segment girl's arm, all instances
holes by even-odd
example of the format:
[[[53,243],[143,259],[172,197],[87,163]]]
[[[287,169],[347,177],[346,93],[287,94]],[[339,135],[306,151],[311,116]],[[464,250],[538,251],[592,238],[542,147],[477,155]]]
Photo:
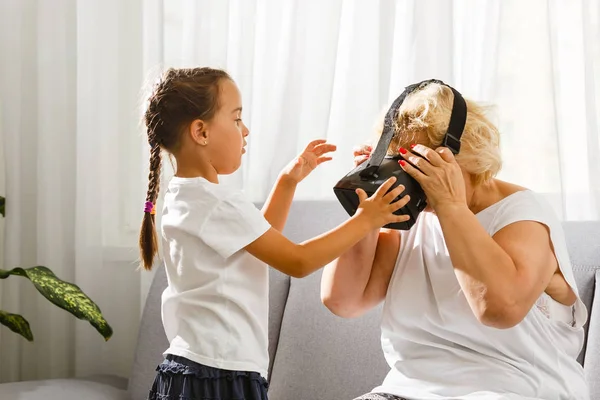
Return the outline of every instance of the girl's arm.
[[[294,277],[304,277],[331,262],[355,245],[370,232],[395,221],[406,221],[409,217],[404,215],[398,216],[393,213],[404,206],[409,200],[407,195],[395,202],[391,203],[404,189],[400,186],[386,194],[396,178],[389,178],[376,192],[373,196],[367,198],[364,191],[359,191],[360,205],[355,215],[337,227],[326,233],[299,244],[293,243],[275,229],[271,228],[264,234],[244,248],[252,255],[284,273]]]
[[[278,178],[273,188],[262,209],[263,215],[273,228],[279,231],[282,231],[286,223],[291,205],[297,185],[297,183],[286,174],[281,174]]]

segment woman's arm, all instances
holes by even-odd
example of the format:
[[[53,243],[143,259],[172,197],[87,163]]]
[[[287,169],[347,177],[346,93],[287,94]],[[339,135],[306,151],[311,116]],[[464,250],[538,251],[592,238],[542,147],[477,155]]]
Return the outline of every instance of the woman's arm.
[[[532,221],[521,221],[506,226],[491,237],[467,206],[465,184],[462,171],[451,151],[446,148],[431,149],[417,144],[412,151],[403,151],[404,157],[418,168],[406,162],[401,163],[403,169],[419,182],[427,197],[429,205],[434,209],[439,219],[443,234],[458,281],[473,313],[483,324],[498,328],[509,328],[521,322],[542,293],[548,286],[557,269],[557,262],[554,255],[548,229],[545,225]],[[414,156],[413,152],[422,156]]]
[[[464,176],[452,152],[446,148],[431,149],[422,145],[415,145],[412,151],[400,151],[410,163],[401,162],[403,169],[419,182],[427,197],[429,205],[434,209],[439,219],[444,237],[457,278],[473,313],[483,324],[499,328],[509,328],[521,322],[557,272],[558,266],[553,250],[548,229],[545,225],[532,221],[520,221],[506,226],[491,237],[467,206]]]
[[[400,232],[393,230],[383,229],[379,232],[374,231],[324,269],[321,284],[321,296],[323,304],[333,313],[344,318],[354,318],[362,315],[384,300],[398,254],[400,246]]]
[[[464,205],[439,206],[436,210],[457,278],[471,308],[479,320],[486,325],[498,328],[509,328],[521,322],[547,286],[557,270],[557,264],[547,227],[540,223],[532,221],[521,221],[508,225],[491,237],[481,225],[473,213]]]
[[[246,250],[259,259],[279,270],[293,277],[304,277],[334,260],[353,246],[369,233],[393,221],[406,221],[409,217],[404,215],[398,216],[393,213],[404,206],[408,201],[407,195],[397,201],[393,202],[400,194],[404,188],[398,187],[388,192],[396,178],[389,178],[376,192],[373,196],[367,198],[364,191],[359,190],[360,205],[354,216],[335,228],[324,234],[299,244],[290,241],[278,231],[272,228],[256,240],[246,246]]]

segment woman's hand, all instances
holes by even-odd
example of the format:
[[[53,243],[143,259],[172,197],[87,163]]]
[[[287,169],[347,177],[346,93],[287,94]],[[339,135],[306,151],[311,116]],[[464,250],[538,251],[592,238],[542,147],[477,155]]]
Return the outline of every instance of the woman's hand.
[[[354,160],[355,167],[361,164],[369,159],[371,155],[372,151],[372,147],[367,145],[362,145],[354,148],[353,152]]]
[[[327,143],[326,140],[321,139],[310,142],[302,153],[297,157],[286,167],[281,174],[295,183],[299,183],[315,169],[319,165],[324,162],[331,160],[332,158],[325,155],[336,150],[336,146],[332,144]]]
[[[435,151],[432,149],[423,145],[418,144],[413,146],[410,151],[402,148],[399,150],[401,155],[406,161],[400,160],[399,162],[402,168],[420,184],[426,195],[428,204],[436,211],[441,207],[459,205],[466,205],[466,194],[464,178],[460,167],[456,161],[452,152],[447,147],[438,147]]]

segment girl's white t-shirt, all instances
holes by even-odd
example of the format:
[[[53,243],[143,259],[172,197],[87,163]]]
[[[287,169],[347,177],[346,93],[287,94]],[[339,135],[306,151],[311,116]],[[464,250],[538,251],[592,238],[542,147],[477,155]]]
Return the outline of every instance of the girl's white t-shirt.
[[[469,306],[456,277],[438,218],[433,213],[422,213],[411,231],[402,231],[401,246],[395,269],[389,285],[382,315],[382,348],[391,370],[380,387],[372,391],[388,393],[413,400],[454,399],[498,400],[502,399],[589,400],[589,395],[582,366],[576,361],[584,340],[583,326],[587,318],[587,311],[579,297],[561,225],[550,205],[533,192],[525,190],[513,194],[477,214],[478,220],[491,236],[507,225],[519,221],[530,220],[544,224],[548,229],[560,270],[577,296],[577,300],[573,307],[563,306],[544,293],[522,321],[511,329],[497,329],[485,326],[477,320]]]
[[[195,362],[212,367],[229,370],[258,372],[266,379],[269,361],[268,348],[268,266],[243,249],[265,233],[271,227],[263,215],[241,192],[200,178],[185,178],[173,177],[169,183],[165,197],[161,225],[164,259],[168,284],[162,296],[162,316],[165,332],[171,346],[164,353],[185,357]]]

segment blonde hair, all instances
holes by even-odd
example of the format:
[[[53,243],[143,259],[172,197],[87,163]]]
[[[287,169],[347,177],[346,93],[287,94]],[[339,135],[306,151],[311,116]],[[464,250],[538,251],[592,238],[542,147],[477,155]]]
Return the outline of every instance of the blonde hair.
[[[437,83],[432,83],[421,89],[416,91],[407,96],[400,108],[395,128],[395,132],[388,151],[388,155],[397,155],[400,147],[408,148],[412,144],[421,144],[434,149],[441,145],[449,123],[454,99],[454,95],[451,89]],[[500,171],[502,164],[500,149],[500,139],[498,130],[487,117],[483,106],[465,98],[467,106],[467,117],[465,126],[461,139],[461,148],[456,160],[461,167],[473,176],[474,185],[488,182]],[[383,129],[383,118],[376,130],[378,139]]]

